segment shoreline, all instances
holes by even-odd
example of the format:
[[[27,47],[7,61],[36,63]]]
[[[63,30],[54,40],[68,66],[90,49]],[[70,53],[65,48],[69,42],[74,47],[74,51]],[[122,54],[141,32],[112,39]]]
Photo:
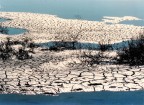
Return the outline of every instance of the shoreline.
[[[40,50],[43,48],[34,49],[36,54],[33,54],[34,58],[22,61],[18,60],[11,60],[4,62],[0,59],[0,74],[1,88],[0,93],[4,94],[7,93],[33,94],[53,94],[71,92],[110,91],[127,91],[144,90],[144,66],[135,67],[131,67],[126,65],[106,64],[95,64],[93,67],[87,64],[81,65],[83,64],[80,58],[82,50],[65,50],[60,52],[44,51]],[[46,43],[50,41],[61,40],[67,41],[71,41],[76,40],[79,42],[96,42],[113,43],[130,39],[130,38],[139,36],[139,33],[144,31],[144,27],[130,25],[114,24],[109,25],[103,22],[97,22],[81,20],[63,19],[55,16],[44,14],[27,13],[11,12],[0,12],[0,17],[12,19],[11,21],[2,22],[2,26],[12,27],[17,28],[24,28],[30,31],[20,35],[15,35],[9,36],[13,39],[21,40],[27,37],[31,39],[36,43]],[[110,58],[116,55],[114,51],[110,52],[105,52],[105,55],[110,55],[109,59]],[[9,35],[0,35],[0,41],[4,41],[4,39]]]

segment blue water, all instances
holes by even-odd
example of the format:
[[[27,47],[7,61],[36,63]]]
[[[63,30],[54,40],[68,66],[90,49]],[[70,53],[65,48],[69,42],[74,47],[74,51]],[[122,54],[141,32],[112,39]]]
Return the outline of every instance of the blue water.
[[[76,43],[75,44],[75,48],[78,49],[86,49],[93,50],[91,49],[95,50],[98,50],[100,47],[99,43],[95,43],[83,42],[78,42]],[[128,41],[124,41],[112,44],[110,44],[106,45],[110,47],[107,49],[112,50],[120,50],[124,48],[129,47],[129,42],[130,44],[131,40],[126,40]],[[49,41],[51,42],[41,43],[36,43],[42,47],[47,48],[54,46],[56,46],[55,43],[57,42],[53,41]],[[70,47],[66,49],[68,49],[73,47],[72,43],[70,42],[66,42],[67,46],[68,46]],[[65,45],[61,43],[63,42],[61,42],[58,44],[58,43],[56,44],[60,46],[63,47],[60,45]],[[135,42],[137,42],[137,40],[132,40]]]
[[[63,18],[74,18],[90,20],[100,20],[104,17],[102,16],[135,16],[144,19],[144,15],[143,13],[144,9],[143,4],[144,4],[144,0],[0,0],[0,11],[7,11],[20,12],[24,12],[43,13],[56,15]]]
[[[6,27],[5,32],[3,33],[0,32],[1,34],[14,35],[18,35],[26,32],[28,31],[24,29],[14,28],[10,27]],[[0,30],[1,30],[1,29],[0,28]]]
[[[27,30],[15,28],[8,28],[8,35],[12,35],[25,33],[26,31]]]
[[[1,29],[2,30],[4,29],[0,27],[0,32],[1,34],[13,35],[20,34],[27,32],[27,30],[23,29],[16,28],[8,27],[4,28],[5,31],[2,33],[1,33]],[[0,24],[1,22],[12,21],[10,19],[0,18]]]
[[[122,24],[126,24],[138,26],[144,26],[144,20],[136,20],[132,21],[124,21],[120,23]]]
[[[8,19],[2,18],[0,18],[0,22],[4,22],[9,20]]]
[[[125,92],[106,92],[102,91],[104,92],[98,92],[78,93],[69,93],[61,94],[58,96],[50,96],[38,95],[34,96],[28,95],[14,95],[16,94],[10,95],[0,95],[0,105],[144,105],[144,91]]]

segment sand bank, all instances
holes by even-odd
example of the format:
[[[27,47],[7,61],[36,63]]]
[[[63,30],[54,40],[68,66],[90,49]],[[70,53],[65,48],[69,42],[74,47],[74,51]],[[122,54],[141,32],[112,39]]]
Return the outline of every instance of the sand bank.
[[[76,40],[83,41],[104,42],[107,43],[113,43],[118,41],[127,40],[135,36],[137,36],[140,34],[139,33],[143,32],[144,28],[144,27],[138,26],[129,25],[119,24],[106,24],[107,21],[98,22],[98,21],[75,20],[69,19],[63,19],[52,15],[44,14],[27,13],[9,12],[0,12],[0,17],[12,19],[12,21],[3,22],[2,25],[5,26],[19,28],[23,28],[29,30],[29,31],[30,32],[25,34],[28,35],[33,38],[37,37],[37,41],[42,40],[43,37],[41,36],[45,36],[46,39],[51,40],[71,40],[71,36],[78,36]],[[124,17],[120,17],[122,18],[116,17],[105,17],[103,18],[111,19],[112,23],[119,23],[120,21],[127,20],[136,20],[139,18],[128,16]],[[38,33],[38,35],[35,35],[35,33]]]
[[[117,24],[123,21],[129,21],[138,20],[142,20],[136,17],[130,16],[118,17],[114,17],[104,16],[103,18],[105,19],[101,19],[106,23],[108,23]]]

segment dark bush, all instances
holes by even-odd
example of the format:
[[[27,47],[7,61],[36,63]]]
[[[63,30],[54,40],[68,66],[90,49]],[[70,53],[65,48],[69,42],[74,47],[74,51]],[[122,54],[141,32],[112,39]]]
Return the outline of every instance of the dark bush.
[[[8,30],[7,27],[4,27],[0,25],[0,33],[3,34],[8,34]]]
[[[103,52],[103,51],[112,50],[113,50],[113,48],[111,44],[107,44],[99,43],[99,50]]]
[[[0,46],[0,57],[3,61],[4,60],[10,59],[13,54],[13,50],[11,46],[10,39],[8,37],[7,40],[5,43],[1,43]]]
[[[53,45],[49,47],[49,50],[56,51],[62,51],[67,49],[71,50],[72,49],[76,49],[75,44],[74,46],[75,42],[71,41],[55,41],[51,43],[53,43]]]
[[[117,58],[118,62],[118,63],[123,64],[128,64],[132,66],[137,65],[144,65],[144,36],[142,35],[139,37],[135,39],[137,40],[131,39],[131,41],[129,41],[128,46],[127,48],[123,48],[122,51],[121,50],[118,54],[118,60]]]
[[[13,58],[15,55],[16,57],[16,58],[20,60],[30,59],[33,57],[28,54],[31,52],[33,52],[34,49],[37,45],[34,44],[34,42],[29,42],[29,43],[26,41],[11,41],[10,38],[6,38],[8,39],[4,42],[1,42],[0,45],[0,59],[4,60],[3,61]],[[11,45],[21,45],[24,47],[22,48],[21,48],[17,51],[11,47],[13,46]],[[24,49],[26,48],[30,48],[31,50],[32,51],[28,51]]]
[[[102,60],[103,56],[101,52],[95,53],[97,54],[92,54],[92,52],[90,51],[88,52],[83,52],[82,57],[81,55],[81,60],[83,64],[86,64],[91,66],[95,64],[100,64]]]
[[[20,48],[16,55],[17,59],[21,60],[30,59],[33,57],[29,55],[28,51],[25,51],[25,50],[21,48],[21,50]]]
[[[9,53],[3,52],[0,54],[0,58],[4,61],[7,60],[11,58],[11,55]]]
[[[62,50],[58,47],[56,46],[53,46],[49,47],[49,50],[52,51],[58,51]]]

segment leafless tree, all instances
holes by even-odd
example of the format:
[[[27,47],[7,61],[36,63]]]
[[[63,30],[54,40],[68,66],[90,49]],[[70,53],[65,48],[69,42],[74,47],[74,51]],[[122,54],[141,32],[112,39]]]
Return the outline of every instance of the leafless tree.
[[[75,49],[77,48],[78,44],[77,44],[81,34],[84,30],[82,28],[82,24],[78,27],[80,28],[76,31],[78,32],[71,32],[71,28],[72,28],[71,26],[68,33],[69,37],[69,41],[70,40],[72,44],[72,48]]]

